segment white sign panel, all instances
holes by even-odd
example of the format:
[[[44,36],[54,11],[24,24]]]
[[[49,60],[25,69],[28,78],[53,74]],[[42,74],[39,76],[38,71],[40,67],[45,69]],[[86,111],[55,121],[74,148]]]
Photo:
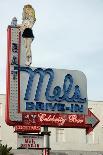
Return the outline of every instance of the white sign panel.
[[[18,134],[17,137],[18,135],[17,140],[17,148],[24,149],[42,149],[43,148],[44,140],[44,136],[42,135],[38,135],[34,134],[36,135],[32,134]]]
[[[88,107],[87,100],[87,84],[85,75],[81,72],[80,71],[70,70],[54,69],[50,68],[46,69],[42,68],[36,68],[20,67],[20,95],[20,111],[23,112],[43,112],[60,113],[62,112],[68,114],[74,113],[79,114],[86,114],[87,112],[87,105]],[[15,69],[16,71],[16,66]]]

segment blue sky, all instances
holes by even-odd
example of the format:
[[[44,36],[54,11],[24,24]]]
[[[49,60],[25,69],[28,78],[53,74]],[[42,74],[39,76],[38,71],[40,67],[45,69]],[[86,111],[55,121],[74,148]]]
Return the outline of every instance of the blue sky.
[[[1,61],[0,70],[0,93],[6,93],[5,88],[6,90],[6,71],[7,39],[7,35],[6,33],[7,27],[11,22],[12,17],[16,16],[18,20],[18,24],[21,24],[22,10],[24,5],[29,3],[35,8],[36,12],[36,18],[37,20],[33,28],[33,33],[34,31],[35,38],[32,44],[32,49],[33,63],[32,65],[36,67],[51,67],[51,68],[80,70],[84,72],[87,78],[87,92],[89,100],[103,100],[103,90],[102,92],[103,84],[103,0],[43,0],[16,0],[18,1],[10,0],[0,0],[0,63]]]

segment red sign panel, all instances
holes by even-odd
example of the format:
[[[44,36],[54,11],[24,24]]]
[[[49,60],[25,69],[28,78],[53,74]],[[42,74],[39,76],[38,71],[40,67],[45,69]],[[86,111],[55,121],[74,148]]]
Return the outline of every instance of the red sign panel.
[[[28,125],[33,125],[37,124],[43,126],[58,127],[62,127],[66,128],[64,127],[75,128],[84,128],[86,129],[86,133],[89,134],[99,122],[99,120],[88,108],[88,115],[71,114],[63,114],[55,113],[57,114],[53,113],[30,113],[32,114],[28,113],[23,113],[23,124]]]
[[[36,124],[44,126],[61,127],[71,127],[69,126],[74,127],[72,126],[76,127],[74,126],[82,127],[85,123],[85,117],[84,115],[68,114],[50,113],[43,113],[37,112],[39,113],[23,113],[23,124],[28,125],[34,125]]]
[[[28,126],[20,125],[16,125],[15,128],[15,132],[21,132],[25,133],[24,132],[29,133],[36,132],[34,133],[39,133],[41,131],[41,127],[39,126]]]

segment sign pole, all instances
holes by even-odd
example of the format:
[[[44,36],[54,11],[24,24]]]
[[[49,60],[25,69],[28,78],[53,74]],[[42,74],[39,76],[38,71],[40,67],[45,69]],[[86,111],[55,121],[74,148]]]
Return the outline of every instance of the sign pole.
[[[44,129],[42,133],[44,136],[44,144],[43,155],[49,155],[50,153],[50,131],[48,131],[48,127],[47,126],[43,126],[45,127],[42,129]]]

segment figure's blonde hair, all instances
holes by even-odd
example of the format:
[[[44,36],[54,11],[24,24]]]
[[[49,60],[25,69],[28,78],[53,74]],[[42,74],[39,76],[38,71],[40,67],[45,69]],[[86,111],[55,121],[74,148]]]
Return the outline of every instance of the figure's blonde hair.
[[[35,11],[32,6],[33,5],[27,4],[29,5],[24,5],[22,16],[22,20],[28,19],[26,20],[28,20],[32,19],[34,23],[36,20],[35,15]]]

